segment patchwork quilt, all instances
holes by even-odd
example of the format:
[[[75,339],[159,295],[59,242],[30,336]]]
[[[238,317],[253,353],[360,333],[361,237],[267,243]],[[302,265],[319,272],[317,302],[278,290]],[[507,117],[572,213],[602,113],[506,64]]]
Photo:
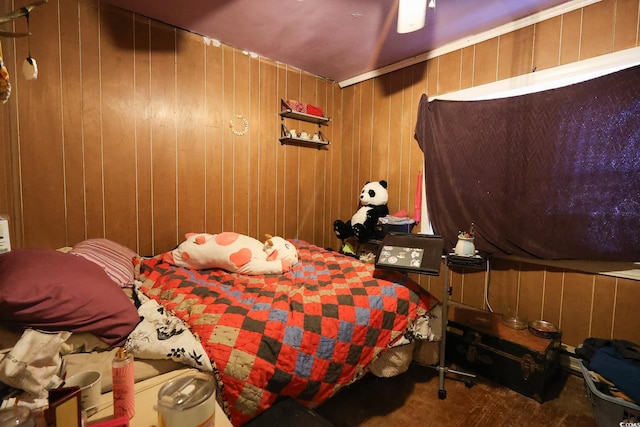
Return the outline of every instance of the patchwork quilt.
[[[381,353],[406,335],[418,319],[428,318],[428,310],[437,301],[406,276],[396,272],[375,270],[373,265],[310,244],[301,240],[290,240],[298,249],[300,261],[288,272],[282,275],[244,275],[216,269],[199,271],[165,264],[160,257],[139,260],[137,277],[142,283],[141,290],[188,324],[191,330],[200,340],[211,361],[218,381],[219,399],[235,426],[242,425],[272,405],[279,396],[289,396],[311,407],[315,407],[366,373],[367,368]]]

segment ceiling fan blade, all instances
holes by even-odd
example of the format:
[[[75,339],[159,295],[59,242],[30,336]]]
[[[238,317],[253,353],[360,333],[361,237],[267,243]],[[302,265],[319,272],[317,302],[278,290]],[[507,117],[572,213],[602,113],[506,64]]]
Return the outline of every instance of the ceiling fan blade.
[[[13,11],[6,15],[0,16],[0,23],[6,22],[25,16],[37,7],[43,4],[47,3],[48,0],[40,0],[28,5],[23,7],[14,11]]]

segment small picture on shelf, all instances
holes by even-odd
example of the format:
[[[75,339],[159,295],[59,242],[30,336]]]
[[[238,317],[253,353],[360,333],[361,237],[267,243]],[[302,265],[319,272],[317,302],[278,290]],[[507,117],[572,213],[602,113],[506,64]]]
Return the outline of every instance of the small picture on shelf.
[[[381,265],[398,266],[419,268],[422,262],[424,252],[423,248],[397,247],[385,245],[381,251],[378,262]]]

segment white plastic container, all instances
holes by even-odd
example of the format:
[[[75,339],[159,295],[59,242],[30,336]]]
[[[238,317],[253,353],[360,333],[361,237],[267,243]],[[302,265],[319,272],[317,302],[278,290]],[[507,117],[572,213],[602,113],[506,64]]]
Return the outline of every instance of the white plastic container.
[[[11,246],[9,227],[9,219],[8,215],[0,214],[0,254],[12,251],[11,250]]]
[[[30,409],[24,406],[13,406],[0,410],[0,427],[36,427],[36,423]]]
[[[181,377],[164,384],[158,392],[158,427],[213,427],[215,422],[216,397],[215,392],[215,382],[212,376],[198,372],[191,375]]]

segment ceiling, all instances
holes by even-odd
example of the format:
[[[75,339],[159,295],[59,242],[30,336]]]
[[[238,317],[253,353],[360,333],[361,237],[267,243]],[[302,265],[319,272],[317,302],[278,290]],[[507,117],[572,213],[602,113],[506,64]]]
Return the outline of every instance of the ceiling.
[[[576,3],[565,0],[436,0],[436,9],[427,9],[426,25],[422,30],[402,35],[396,32],[398,0],[138,0],[102,0],[105,2],[156,20],[205,36],[241,50],[287,64],[316,75],[342,82],[470,37],[533,14],[566,3]]]

